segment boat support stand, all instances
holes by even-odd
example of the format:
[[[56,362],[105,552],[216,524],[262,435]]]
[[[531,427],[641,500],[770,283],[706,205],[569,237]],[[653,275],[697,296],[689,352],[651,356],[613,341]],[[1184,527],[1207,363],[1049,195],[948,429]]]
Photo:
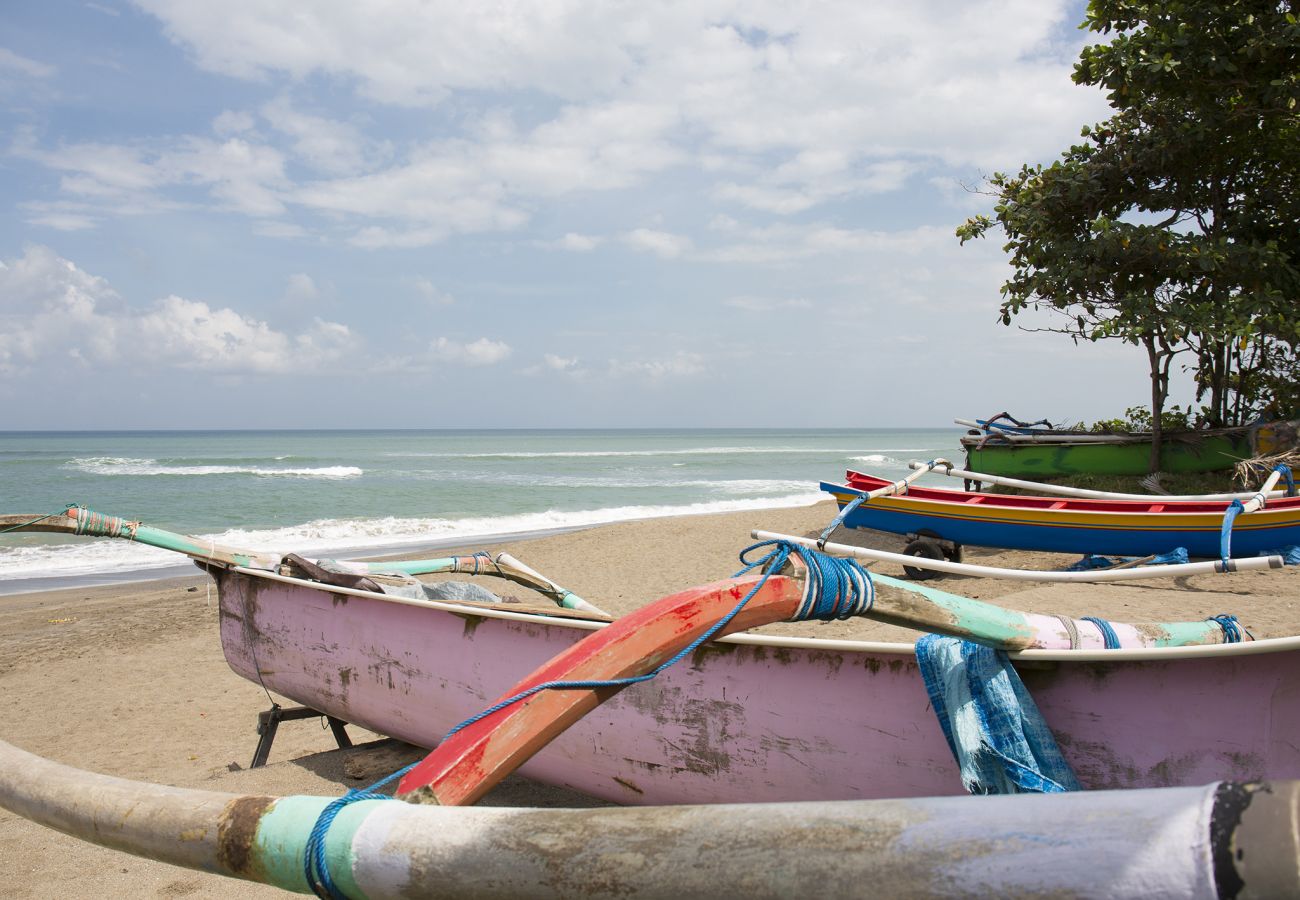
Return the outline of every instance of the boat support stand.
[[[963,550],[961,543],[945,539],[930,529],[922,529],[917,532],[904,535],[907,543],[902,552],[906,555],[934,559],[944,559],[958,563],[962,562]],[[905,576],[914,581],[927,580],[941,574],[933,570],[904,565]]]
[[[258,714],[257,732],[259,739],[250,768],[265,766],[280,722],[325,717],[339,748],[346,749],[354,746],[346,730],[346,722],[309,707],[300,707],[284,708],[274,702],[271,708]]]

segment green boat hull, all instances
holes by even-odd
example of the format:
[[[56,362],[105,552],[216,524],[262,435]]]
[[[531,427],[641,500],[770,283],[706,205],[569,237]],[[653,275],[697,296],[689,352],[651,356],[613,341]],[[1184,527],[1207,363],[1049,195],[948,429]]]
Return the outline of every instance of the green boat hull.
[[[966,445],[966,469],[993,475],[1028,478],[1091,474],[1095,475],[1140,476],[1150,472],[1151,443],[1147,441],[1120,443],[1024,443],[1010,444],[989,441],[980,447]],[[1241,460],[1253,456],[1249,433],[1244,430],[1239,433],[1220,433],[1199,438],[1166,439],[1162,444],[1159,470],[1168,473],[1197,473],[1230,470]]]

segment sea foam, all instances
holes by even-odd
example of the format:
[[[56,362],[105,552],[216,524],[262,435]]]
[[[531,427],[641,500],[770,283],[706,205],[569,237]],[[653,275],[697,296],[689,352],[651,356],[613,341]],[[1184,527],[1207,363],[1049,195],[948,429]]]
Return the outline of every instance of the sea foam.
[[[153,459],[106,457],[72,458],[64,465],[94,475],[159,476],[194,476],[244,474],[259,476],[281,476],[336,479],[358,477],[365,473],[356,466],[290,467],[279,468],[243,465],[164,465]]]

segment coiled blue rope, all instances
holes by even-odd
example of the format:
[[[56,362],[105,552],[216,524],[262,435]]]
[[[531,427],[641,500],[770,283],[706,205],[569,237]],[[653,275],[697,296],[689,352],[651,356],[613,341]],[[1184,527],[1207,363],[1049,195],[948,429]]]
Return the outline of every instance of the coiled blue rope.
[[[1097,626],[1103,636],[1104,646],[1105,649],[1120,649],[1121,643],[1112,625],[1107,620],[1096,617],[1082,617],[1081,621],[1086,621],[1092,623]]]
[[[624,687],[651,680],[710,640],[734,618],[765,584],[770,576],[781,569],[793,553],[803,561],[808,570],[804,594],[791,621],[844,619],[867,612],[874,603],[874,585],[869,574],[856,560],[835,558],[783,540],[754,543],[739,554],[744,567],[732,577],[737,577],[757,568],[762,568],[762,577],[734,607],[702,634],[670,659],[646,674],[617,679],[556,681],[542,683],[503,700],[454,726],[444,735],[443,742],[458,732],[490,715],[544,690],[589,690],[612,687]],[[347,900],[338,890],[328,869],[326,850],[327,834],[339,812],[350,803],[371,799],[393,799],[375,790],[413,770],[419,762],[404,767],[365,789],[352,790],[330,802],[322,811],[313,827],[305,848],[304,873],[307,883],[316,895],[327,900]],[[747,557],[751,552],[765,547],[773,547],[765,556],[752,562]]]
[[[1236,616],[1228,614],[1219,614],[1206,619],[1207,622],[1217,623],[1223,631],[1224,638],[1223,643],[1238,643],[1242,641],[1242,636],[1245,629],[1240,625]]]

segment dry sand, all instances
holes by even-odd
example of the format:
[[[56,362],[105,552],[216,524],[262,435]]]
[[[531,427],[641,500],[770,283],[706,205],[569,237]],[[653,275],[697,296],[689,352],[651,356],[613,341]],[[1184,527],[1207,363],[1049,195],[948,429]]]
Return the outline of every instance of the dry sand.
[[[282,724],[268,767],[250,771],[257,713],[270,705],[261,688],[234,675],[224,663],[217,631],[217,599],[205,577],[0,597],[0,738],[41,755],[96,771],[147,781],[233,792],[337,794],[362,783],[346,779],[329,731],[316,718]],[[753,528],[813,536],[834,515],[831,504],[812,507],[626,523],[499,545],[571,589],[616,614],[688,586],[730,576]],[[955,577],[929,582],[952,592],[1038,612],[1099,616],[1122,621],[1192,620],[1232,612],[1259,638],[1300,633],[1300,569],[1172,579],[1112,585],[1052,585]],[[135,858],[89,845],[0,811],[0,888],[5,896],[22,898],[179,897],[270,897],[280,892]],[[774,633],[911,641],[916,633],[861,620],[842,623],[767,626]],[[513,778],[484,801],[500,805],[565,805],[583,802],[575,796]],[[1058,568],[1071,560],[1060,555],[967,550],[967,561],[1021,568]],[[841,532],[835,539],[895,551],[902,545],[893,535]],[[874,570],[900,576],[898,568],[880,564]],[[376,737],[352,728],[357,742]]]

